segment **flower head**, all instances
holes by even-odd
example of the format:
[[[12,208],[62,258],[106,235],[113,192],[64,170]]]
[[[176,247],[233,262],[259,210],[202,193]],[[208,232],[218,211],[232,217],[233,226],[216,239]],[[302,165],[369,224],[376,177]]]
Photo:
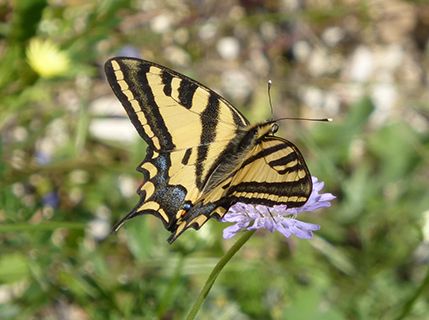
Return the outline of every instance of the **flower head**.
[[[295,208],[289,208],[285,205],[278,205],[271,207],[261,205],[257,205],[238,203],[232,206],[222,219],[223,222],[230,222],[236,223],[224,229],[223,236],[226,239],[230,238],[240,231],[245,229],[250,230],[254,230],[264,228],[271,232],[278,231],[288,238],[293,235],[303,239],[309,239],[313,237],[313,232],[320,229],[319,225],[303,222],[296,219],[297,215],[303,212],[315,210],[324,207],[330,207],[330,201],[336,197],[329,193],[318,194],[324,188],[324,183],[319,181],[316,177],[312,177],[313,189],[311,194],[307,202],[303,206]]]
[[[44,41],[36,38],[31,40],[28,47],[26,51],[28,62],[34,71],[38,73],[42,77],[49,78],[65,74],[69,70],[70,62],[69,58],[66,53],[60,50],[56,44],[49,40]]]

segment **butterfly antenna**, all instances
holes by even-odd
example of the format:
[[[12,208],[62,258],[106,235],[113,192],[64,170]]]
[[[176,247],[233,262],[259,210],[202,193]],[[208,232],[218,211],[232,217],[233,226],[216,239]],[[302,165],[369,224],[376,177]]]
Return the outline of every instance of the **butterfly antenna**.
[[[324,122],[331,122],[334,120],[331,118],[310,118],[292,117],[285,117],[283,118],[279,118],[272,121],[275,122],[285,120],[302,120],[307,121]]]
[[[326,122],[330,122],[334,120],[331,118],[324,118],[320,119],[308,118],[288,117],[276,119],[274,121],[274,114],[273,109],[271,96],[271,92],[272,80],[268,80],[267,84],[267,88],[269,101],[271,112],[271,120],[269,121],[275,122],[283,120],[302,120],[309,121]]]
[[[271,92],[272,80],[268,80],[267,85],[267,89],[268,93],[269,103],[271,111],[271,120],[274,119],[273,107],[272,105]]]

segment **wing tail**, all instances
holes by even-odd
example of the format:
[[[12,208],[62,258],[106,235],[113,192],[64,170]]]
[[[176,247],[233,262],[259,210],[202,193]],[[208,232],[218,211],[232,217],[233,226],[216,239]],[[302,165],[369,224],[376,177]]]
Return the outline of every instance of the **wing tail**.
[[[112,231],[116,232],[129,220],[140,214],[134,210],[132,211],[122,218],[112,227]]]

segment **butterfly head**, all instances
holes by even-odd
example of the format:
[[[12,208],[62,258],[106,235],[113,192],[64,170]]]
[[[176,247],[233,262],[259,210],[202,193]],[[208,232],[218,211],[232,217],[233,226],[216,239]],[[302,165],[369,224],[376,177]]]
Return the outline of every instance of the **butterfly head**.
[[[269,122],[262,123],[255,126],[257,140],[263,138],[267,136],[272,136],[278,131],[279,127],[279,125],[274,121],[267,121]]]

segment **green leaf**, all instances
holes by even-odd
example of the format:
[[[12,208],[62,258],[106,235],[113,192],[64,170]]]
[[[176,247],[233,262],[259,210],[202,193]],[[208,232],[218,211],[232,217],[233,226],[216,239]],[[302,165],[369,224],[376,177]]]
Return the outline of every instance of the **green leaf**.
[[[379,161],[378,166],[383,178],[386,182],[399,179],[404,176],[408,176],[419,162],[419,140],[417,135],[406,123],[394,123],[382,128],[375,134],[370,137],[368,143],[370,149],[375,156]]]
[[[0,258],[0,283],[11,283],[22,280],[26,279],[29,275],[28,261],[26,256],[18,253],[14,253],[5,255]]]

